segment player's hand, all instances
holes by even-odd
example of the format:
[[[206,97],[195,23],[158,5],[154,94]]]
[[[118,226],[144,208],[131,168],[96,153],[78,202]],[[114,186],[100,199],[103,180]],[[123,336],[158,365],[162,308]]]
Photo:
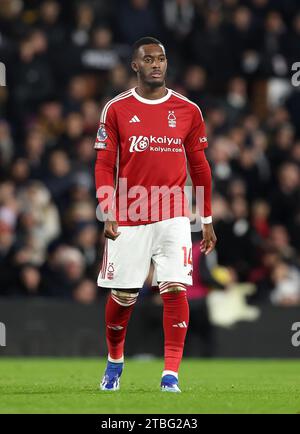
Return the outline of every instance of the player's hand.
[[[208,224],[203,224],[203,239],[200,244],[200,249],[203,254],[204,252],[207,256],[214,248],[216,244],[217,240],[213,227],[212,223]]]
[[[114,240],[120,235],[120,232],[118,232],[118,223],[115,221],[106,221],[104,227],[104,236],[107,238]]]

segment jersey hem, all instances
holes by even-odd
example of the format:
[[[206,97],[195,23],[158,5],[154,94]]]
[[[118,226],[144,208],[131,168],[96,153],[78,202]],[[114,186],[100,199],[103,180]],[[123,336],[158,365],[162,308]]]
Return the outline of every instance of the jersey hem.
[[[127,284],[122,285],[118,284],[113,284],[109,282],[104,282],[106,281],[99,283],[99,280],[97,283],[98,288],[99,287],[100,287],[112,289],[117,289],[115,288],[122,289],[142,289],[142,288],[144,284],[140,284],[131,283],[127,285]]]
[[[128,221],[121,221],[123,222],[116,221],[118,222],[118,226],[139,226],[148,225],[161,222],[178,218],[184,217],[189,219],[190,216],[188,215],[183,214],[181,215],[175,215],[171,217],[154,221],[138,221],[134,222]]]

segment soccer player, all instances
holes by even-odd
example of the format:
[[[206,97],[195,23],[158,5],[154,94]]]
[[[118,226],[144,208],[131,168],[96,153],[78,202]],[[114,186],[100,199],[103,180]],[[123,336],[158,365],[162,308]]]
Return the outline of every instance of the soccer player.
[[[151,260],[155,270],[155,280],[158,285],[163,303],[164,356],[165,362],[161,380],[161,391],[180,392],[178,381],[178,372],[183,353],[184,343],[189,321],[189,308],[186,295],[187,286],[192,284],[191,228],[184,193],[187,162],[194,187],[204,187],[204,205],[202,215],[203,239],[199,248],[208,255],[213,249],[216,242],[211,213],[211,172],[203,150],[207,145],[204,121],[199,107],[185,97],[165,87],[167,64],[165,48],[159,40],[146,36],[134,44],[131,64],[138,81],[137,87],[119,95],[108,102],[102,112],[95,147],[97,154],[95,169],[97,195],[101,210],[106,213],[104,232],[106,239],[101,271],[98,280],[98,286],[112,289],[107,301],[105,315],[108,356],[107,366],[100,386],[102,390],[118,391],[124,363],[124,345],[127,327],[138,293],[148,274]]]

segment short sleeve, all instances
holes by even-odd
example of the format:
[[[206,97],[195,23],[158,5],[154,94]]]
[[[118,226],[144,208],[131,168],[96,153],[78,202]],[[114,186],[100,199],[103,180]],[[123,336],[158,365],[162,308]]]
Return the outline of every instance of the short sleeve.
[[[116,151],[119,141],[116,117],[112,106],[109,106],[109,102],[102,111],[96,137],[94,148],[97,150],[101,150]]]
[[[205,149],[208,145],[204,120],[200,109],[198,106],[193,104],[192,107],[192,113],[191,115],[192,119],[191,123],[190,130],[187,135],[184,142],[185,148],[187,152],[193,152]]]

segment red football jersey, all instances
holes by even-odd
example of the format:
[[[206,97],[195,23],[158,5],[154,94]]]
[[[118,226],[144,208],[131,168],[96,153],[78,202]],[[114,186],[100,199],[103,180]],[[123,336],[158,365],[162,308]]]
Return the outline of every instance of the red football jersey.
[[[192,174],[193,184],[202,182],[198,185],[208,185],[196,178],[200,173],[195,163],[200,155],[204,155],[203,149],[207,146],[207,141],[204,121],[199,107],[185,97],[169,89],[163,98],[153,100],[145,99],[138,95],[134,88],[119,95],[107,103],[102,112],[95,147],[98,151],[97,163],[104,169],[96,180],[97,188],[105,183],[110,185],[112,180],[108,173],[115,166],[117,170],[114,174],[114,204],[118,225],[130,225],[145,224],[172,217],[189,215],[184,190],[187,174],[187,162],[194,168]],[[208,203],[206,203],[204,216],[210,216],[210,192],[208,192]]]

